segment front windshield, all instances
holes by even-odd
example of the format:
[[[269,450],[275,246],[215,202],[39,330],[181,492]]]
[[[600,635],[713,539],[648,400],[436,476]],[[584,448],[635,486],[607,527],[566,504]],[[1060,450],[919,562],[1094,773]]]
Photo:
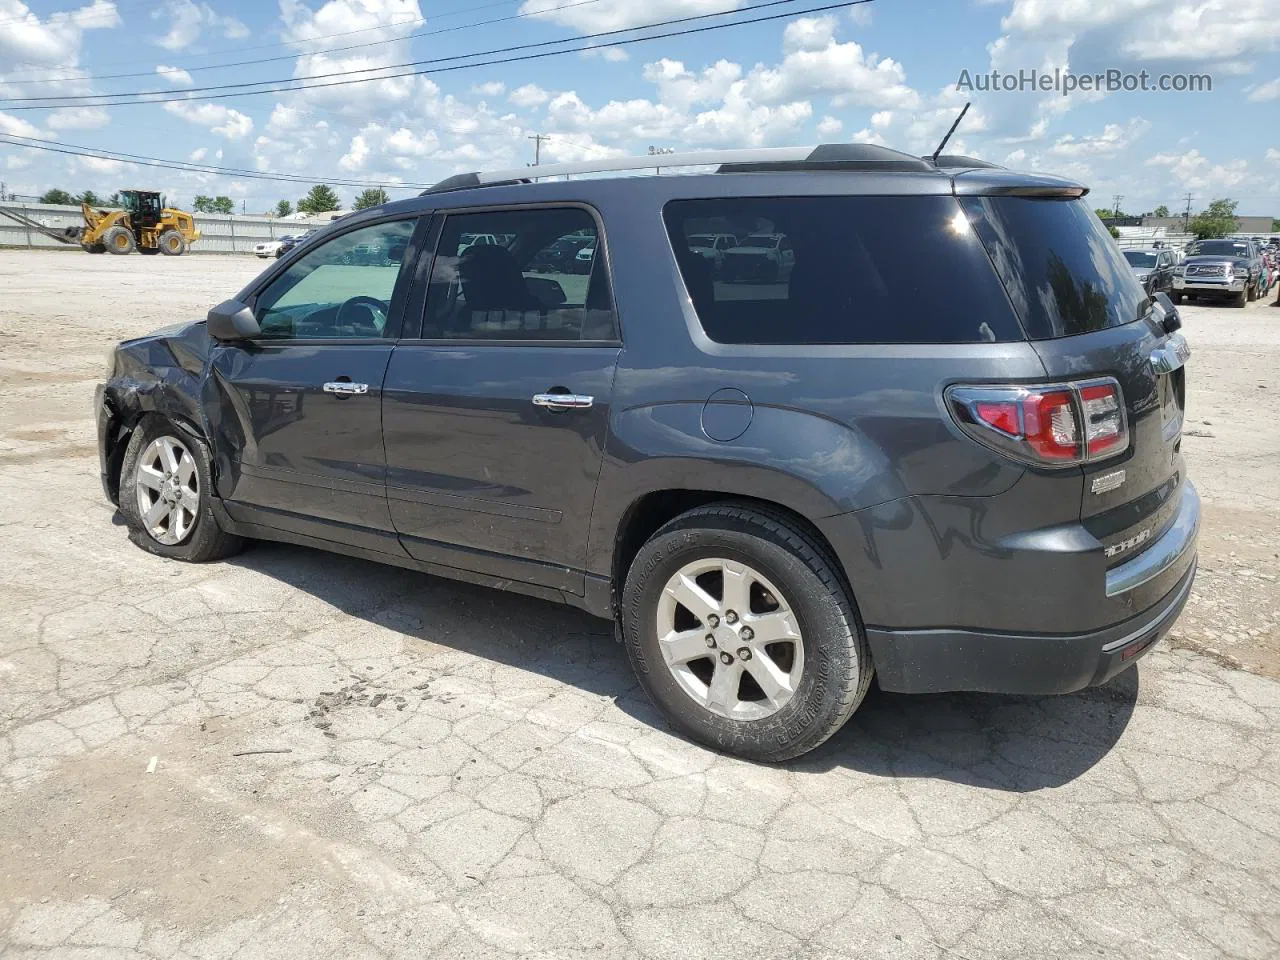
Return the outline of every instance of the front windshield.
[[[1147,268],[1155,267],[1157,262],[1157,255],[1143,251],[1124,251],[1124,255],[1129,264],[1134,267]]]
[[[1248,245],[1240,242],[1221,240],[1207,240],[1191,244],[1187,250],[1188,254],[1194,256],[1225,256],[1243,258],[1248,258]]]

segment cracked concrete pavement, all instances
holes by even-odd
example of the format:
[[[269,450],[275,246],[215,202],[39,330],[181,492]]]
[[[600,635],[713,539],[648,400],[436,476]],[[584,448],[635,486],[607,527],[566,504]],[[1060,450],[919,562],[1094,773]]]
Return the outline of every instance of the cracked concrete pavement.
[[[0,556],[0,957],[119,958],[905,958],[1273,958],[1280,955],[1280,691],[1274,483],[1280,438],[1230,415],[1231,403],[1274,389],[1280,310],[1190,308],[1192,415],[1199,433],[1185,442],[1206,506],[1202,577],[1174,638],[1108,686],[1062,698],[870,695],[852,722],[825,747],[795,763],[768,768],[717,755],[673,737],[637,688],[607,624],[548,604],[294,547],[260,544],[227,563],[188,567],[137,551],[98,488],[89,408],[93,381],[110,340],[192,314],[230,293],[262,264],[221,258],[166,260],[0,252]],[[157,274],[163,295],[140,297]]]

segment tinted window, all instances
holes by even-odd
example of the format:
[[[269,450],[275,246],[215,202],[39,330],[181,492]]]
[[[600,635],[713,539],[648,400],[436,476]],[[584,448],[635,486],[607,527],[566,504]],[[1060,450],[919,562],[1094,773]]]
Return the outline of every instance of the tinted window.
[[[319,339],[384,337],[394,335],[387,325],[392,297],[416,222],[411,220],[377,224],[337,236],[303,255],[261,292],[256,300],[256,314],[264,339]]]
[[[1124,256],[1129,264],[1136,267],[1153,267],[1157,265],[1158,258],[1156,254],[1149,253],[1141,251],[1125,251]]]
[[[744,198],[673,201],[664,208],[664,218],[684,281],[702,326],[710,339],[723,343],[786,344],[947,343],[1018,340],[1023,336],[986,254],[951,197],[809,197],[803,198]],[[690,238],[715,232],[744,238],[716,259],[703,254]]]
[[[565,208],[450,215],[445,221],[431,275],[423,339],[574,340],[612,340],[616,336],[605,264],[598,247],[596,222],[585,209]],[[504,242],[478,242],[478,238],[504,238]]]
[[[1106,228],[1084,201],[1011,197],[985,198],[962,199],[962,205],[988,250],[1030,339],[1050,339],[1113,327],[1139,319],[1149,310],[1149,300]]]
[[[1247,258],[1251,257],[1251,250],[1247,243],[1225,240],[1206,240],[1190,243],[1185,250],[1189,256],[1217,256]]]

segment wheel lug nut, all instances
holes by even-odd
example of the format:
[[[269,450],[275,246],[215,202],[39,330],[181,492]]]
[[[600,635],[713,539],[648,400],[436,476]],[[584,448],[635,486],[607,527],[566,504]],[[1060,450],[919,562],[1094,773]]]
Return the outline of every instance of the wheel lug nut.
[[[734,610],[728,610],[725,615],[725,619],[727,623],[732,624],[736,623],[738,620],[738,616]]]
[[[708,648],[715,648],[716,644],[715,637],[711,634],[706,634],[705,641]]]
[[[744,661],[750,660],[752,655],[751,650],[745,646],[738,649],[737,654],[739,658]]]
[[[748,626],[743,626],[739,632],[740,639],[744,641],[751,641],[754,637],[754,631]]]
[[[727,652],[722,652],[720,655],[720,659],[723,664],[728,665],[733,662],[733,656]]]
[[[715,614],[710,614],[707,618],[708,626],[713,629],[719,626],[720,618]]]

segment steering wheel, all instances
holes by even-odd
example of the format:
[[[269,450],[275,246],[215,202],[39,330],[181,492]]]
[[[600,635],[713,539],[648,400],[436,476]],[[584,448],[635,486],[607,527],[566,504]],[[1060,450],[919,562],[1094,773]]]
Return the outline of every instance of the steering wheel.
[[[386,324],[388,304],[372,296],[358,295],[345,301],[339,306],[335,319],[335,325],[339,327],[349,326],[357,336],[362,335],[381,336]]]

